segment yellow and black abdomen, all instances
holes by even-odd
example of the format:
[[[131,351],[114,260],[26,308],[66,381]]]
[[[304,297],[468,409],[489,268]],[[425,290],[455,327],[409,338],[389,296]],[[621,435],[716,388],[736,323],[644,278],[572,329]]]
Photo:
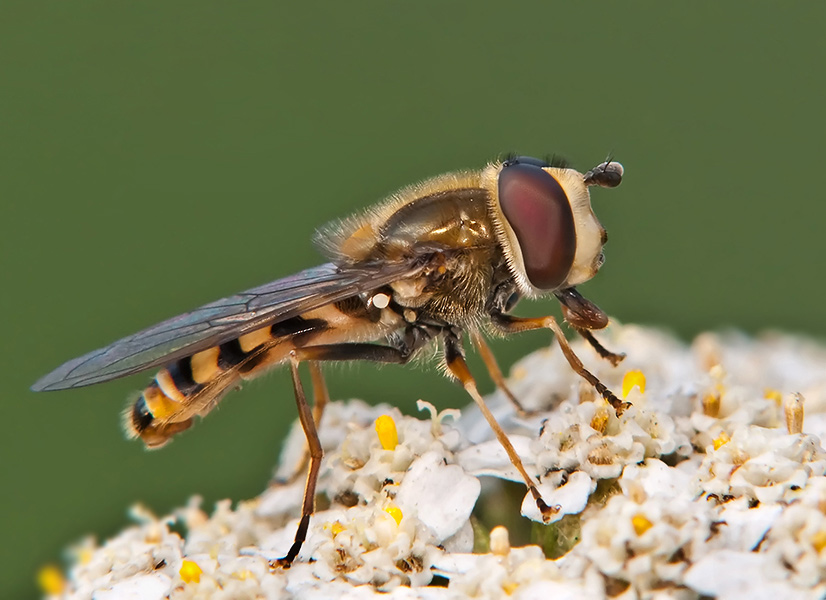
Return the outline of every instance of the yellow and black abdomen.
[[[129,437],[141,439],[150,448],[160,447],[176,434],[190,428],[196,416],[204,416],[220,401],[224,394],[241,381],[254,378],[285,361],[293,349],[306,346],[381,339],[400,325],[402,318],[388,309],[381,311],[375,308],[367,308],[358,297],[324,306],[306,313],[245,334],[237,338],[173,362],[158,372],[152,382],[124,413],[124,426]]]
[[[154,379],[124,415],[124,426],[129,437],[140,437],[149,448],[160,447],[176,434],[189,428],[192,424],[195,416],[203,416],[211,410],[228,390],[240,380],[253,378],[283,361],[291,349],[304,344],[327,329],[327,320],[296,317],[244,334],[238,338],[178,360],[158,372]]]

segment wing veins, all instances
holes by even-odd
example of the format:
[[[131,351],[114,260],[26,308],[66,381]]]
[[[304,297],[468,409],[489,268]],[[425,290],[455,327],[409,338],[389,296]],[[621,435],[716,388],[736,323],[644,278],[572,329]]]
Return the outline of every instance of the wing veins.
[[[426,261],[421,258],[395,263],[376,263],[347,268],[327,263],[202,306],[125,337],[109,345],[68,361],[31,386],[35,392],[82,387],[122,377],[163,365],[231,340],[251,331],[291,318],[318,307],[329,304],[416,274],[422,270]]]

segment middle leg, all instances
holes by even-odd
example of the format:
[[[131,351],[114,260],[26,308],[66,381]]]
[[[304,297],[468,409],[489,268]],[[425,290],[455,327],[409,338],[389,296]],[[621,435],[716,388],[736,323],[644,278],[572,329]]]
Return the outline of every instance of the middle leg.
[[[476,403],[498,440],[505,450],[511,462],[520,474],[542,515],[543,521],[547,523],[552,515],[558,512],[560,508],[549,506],[542,498],[533,480],[526,470],[507,435],[498,423],[478,391],[475,380],[470,372],[464,357],[460,340],[458,336],[449,332],[445,337],[445,360],[449,371],[456,377]]]
[[[492,351],[483,337],[478,331],[474,331],[470,335],[473,344],[478,351],[486,367],[491,378],[495,384],[506,396],[514,406],[518,414],[523,417],[529,416],[529,413],[508,387],[502,372]]]

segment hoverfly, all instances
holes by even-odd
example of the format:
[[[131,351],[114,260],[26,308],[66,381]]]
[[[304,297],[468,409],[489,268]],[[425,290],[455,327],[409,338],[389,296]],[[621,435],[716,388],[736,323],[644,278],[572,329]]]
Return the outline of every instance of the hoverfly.
[[[477,403],[547,520],[555,510],[544,502],[507,437],[486,406],[465,361],[463,345],[466,332],[479,351],[492,378],[521,412],[522,408],[508,388],[482,333],[507,333],[550,328],[573,370],[589,382],[620,414],[625,405],[580,363],[554,317],[521,318],[508,314],[521,298],[554,294],[561,304],[564,318],[604,358],[616,365],[624,356],[607,351],[590,332],[607,326],[607,315],[578,293],[575,286],[593,277],[602,264],[606,233],[591,209],[589,186],[616,187],[624,172],[619,162],[605,162],[585,173],[525,156],[489,163],[483,170],[451,172],[405,188],[366,212],[321,229],[316,240],[331,262],[206,305],[68,362],[35,383],[32,390],[41,391],[83,387],[158,367],[162,368],[123,417],[128,435],[142,440],[150,448],[159,447],[213,409],[228,390],[280,363],[290,366],[299,417],[307,438],[310,458],[300,522],[293,546],[279,564],[288,567],[297,556],[308,530],[322,454],[316,427],[328,396],[318,363],[357,360],[403,364],[432,342],[441,344],[445,368]],[[310,409],[298,371],[301,362],[308,362],[314,388],[315,410]]]

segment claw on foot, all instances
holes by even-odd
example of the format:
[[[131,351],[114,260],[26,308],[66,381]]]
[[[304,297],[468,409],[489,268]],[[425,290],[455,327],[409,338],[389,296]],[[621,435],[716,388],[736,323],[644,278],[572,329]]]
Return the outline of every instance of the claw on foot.
[[[288,560],[288,557],[284,557],[279,559],[269,561],[269,567],[274,570],[277,569],[289,569],[292,564],[292,560]]]
[[[542,498],[536,498],[536,504],[542,515],[543,522],[548,523],[553,515],[557,514],[561,509],[560,505],[549,506]]]
[[[610,353],[604,357],[615,367],[619,365],[626,357],[626,353]]]

